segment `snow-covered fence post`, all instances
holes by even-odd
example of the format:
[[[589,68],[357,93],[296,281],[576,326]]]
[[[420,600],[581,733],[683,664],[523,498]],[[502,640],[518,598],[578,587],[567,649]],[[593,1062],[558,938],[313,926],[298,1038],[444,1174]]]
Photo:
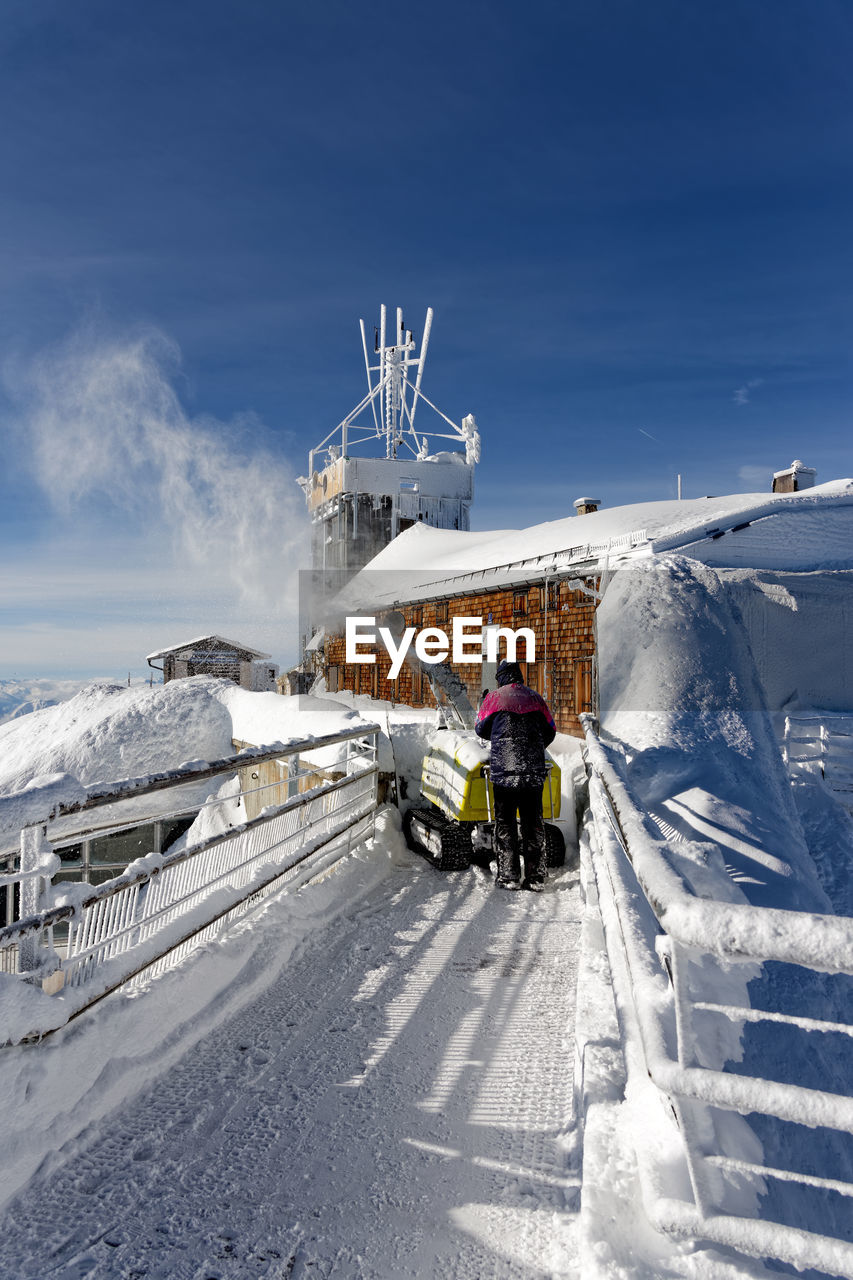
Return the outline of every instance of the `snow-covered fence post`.
[[[685,1154],[696,1206],[702,1219],[707,1219],[719,1202],[723,1189],[720,1174],[707,1166],[702,1153],[714,1150],[713,1128],[706,1107],[686,1097],[671,1098],[674,1112],[685,1139]],[[666,936],[666,950],[670,963],[666,966],[671,980],[675,1019],[677,1060],[681,1069],[696,1066],[696,1034],[689,986],[688,969],[690,952],[673,938]]]
[[[20,919],[38,915],[50,905],[48,883],[59,865],[59,861],[46,837],[46,824],[22,828],[20,840]],[[41,946],[41,932],[34,932],[24,936],[19,943],[19,967],[21,972],[29,972],[39,967]]]

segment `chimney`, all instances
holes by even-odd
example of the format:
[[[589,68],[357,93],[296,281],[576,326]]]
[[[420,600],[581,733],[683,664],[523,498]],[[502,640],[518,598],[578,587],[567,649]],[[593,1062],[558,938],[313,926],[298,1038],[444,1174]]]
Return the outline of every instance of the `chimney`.
[[[816,470],[805,466],[801,460],[794,460],[789,468],[773,474],[772,493],[791,493],[813,487],[816,481]]]
[[[577,515],[581,515],[595,513],[601,504],[601,500],[597,498],[582,497],[574,501],[573,506],[575,507]]]

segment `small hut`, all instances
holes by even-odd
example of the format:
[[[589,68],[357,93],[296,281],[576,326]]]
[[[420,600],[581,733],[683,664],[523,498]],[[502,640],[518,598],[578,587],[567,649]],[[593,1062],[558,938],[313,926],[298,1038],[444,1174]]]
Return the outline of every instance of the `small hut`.
[[[203,675],[230,680],[241,687],[254,691],[275,691],[278,666],[269,661],[270,655],[218,635],[207,635],[149,654],[147,660],[149,667],[163,673],[163,683],[192,676]],[[156,665],[157,660],[162,660],[162,668]]]

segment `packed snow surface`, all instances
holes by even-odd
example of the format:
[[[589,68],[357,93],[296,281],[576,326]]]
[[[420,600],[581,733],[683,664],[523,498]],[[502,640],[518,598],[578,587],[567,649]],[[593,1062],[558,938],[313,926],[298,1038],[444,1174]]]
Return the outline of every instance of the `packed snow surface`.
[[[6,1215],[0,1273],[5,1277],[79,1276],[218,1277],[334,1275],[353,1278],[574,1276],[578,1176],[572,1160],[572,1031],[579,913],[576,877],[563,871],[545,895],[499,895],[482,873],[443,876],[404,849],[393,826],[384,835],[385,850],[354,857],[324,881],[275,901],[256,920],[130,1002],[111,999],[85,1024],[65,1030],[39,1050],[10,1050],[0,1060],[13,1165],[25,1166],[49,1140],[65,1141]],[[139,1096],[98,1126],[89,1123],[133,1085],[145,1084]]]

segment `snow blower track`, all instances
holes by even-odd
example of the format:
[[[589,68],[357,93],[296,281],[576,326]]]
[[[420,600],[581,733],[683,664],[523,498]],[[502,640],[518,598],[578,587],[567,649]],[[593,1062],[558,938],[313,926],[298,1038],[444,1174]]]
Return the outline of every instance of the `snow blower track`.
[[[575,1275],[572,1238],[579,1180],[571,1171],[573,1031],[580,906],[576,875],[561,871],[543,895],[499,893],[476,869],[442,876],[413,856],[349,913],[314,935],[268,990],[195,1048],[153,1087],[79,1143],[50,1177],[36,1177],[5,1216],[0,1272],[3,1277],[124,1277],[130,1280],[221,1280],[318,1277],[387,1278],[458,1277],[462,1280],[532,1280]]]

